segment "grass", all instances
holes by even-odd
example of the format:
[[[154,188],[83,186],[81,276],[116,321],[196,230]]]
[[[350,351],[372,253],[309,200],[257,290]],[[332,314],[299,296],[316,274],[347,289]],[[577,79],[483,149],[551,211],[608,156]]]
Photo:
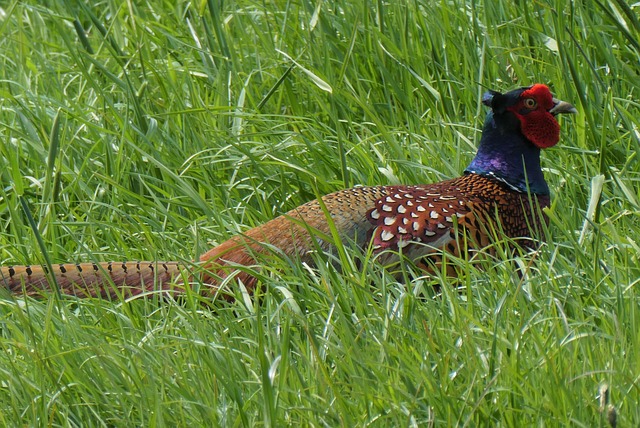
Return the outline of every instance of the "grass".
[[[481,270],[466,264],[460,293],[444,286],[442,299],[423,298],[442,278],[399,283],[357,251],[347,248],[344,261],[361,260],[363,268],[338,271],[324,263],[312,271],[291,260],[275,260],[264,270],[266,290],[255,303],[238,293],[238,303],[207,308],[193,298],[177,304],[152,298],[116,302],[51,298],[41,301],[3,297],[0,308],[0,424],[11,426],[374,426],[485,425],[608,426],[607,406],[615,410],[620,427],[640,425],[640,296],[640,208],[638,115],[640,30],[637,4],[615,1],[464,2],[233,1],[165,2],[4,2],[0,19],[0,263],[15,264],[92,260],[192,260],[217,243],[322,194],[358,184],[426,183],[456,176],[472,158],[485,112],[479,100],[487,88],[503,90],[536,82],[548,83],[559,98],[575,103],[581,114],[562,118],[562,143],[542,155],[554,199],[549,214],[551,239],[523,277],[514,273],[513,265],[530,263],[529,258],[500,259]],[[603,384],[608,386],[607,402],[597,397]]]

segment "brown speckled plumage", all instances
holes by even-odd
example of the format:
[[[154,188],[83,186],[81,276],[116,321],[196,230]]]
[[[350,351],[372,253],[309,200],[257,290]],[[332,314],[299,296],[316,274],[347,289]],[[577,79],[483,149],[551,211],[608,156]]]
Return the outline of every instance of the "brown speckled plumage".
[[[365,248],[371,243],[378,260],[386,264],[397,260],[399,253],[412,259],[429,273],[438,266],[444,254],[456,256],[482,249],[505,237],[513,239],[525,247],[535,247],[537,239],[543,238],[543,223],[547,220],[541,210],[549,205],[549,191],[540,167],[539,150],[555,145],[559,138],[559,125],[555,118],[556,114],[577,112],[570,104],[554,99],[545,85],[535,85],[506,93],[488,92],[482,100],[491,110],[485,123],[478,153],[462,177],[427,185],[357,187],[332,193],[317,201],[307,203],[285,214],[226,241],[202,255],[199,266],[186,266],[178,262],[98,263],[53,265],[51,274],[39,266],[0,267],[0,282],[13,293],[34,296],[51,289],[50,280],[53,276],[62,293],[82,297],[90,296],[113,297],[119,295],[130,296],[153,290],[182,290],[182,278],[205,285],[199,290],[207,296],[217,293],[223,281],[232,286],[240,280],[251,292],[258,282],[246,268],[260,265],[271,251],[312,264],[311,252],[317,249],[326,251],[332,248],[332,230],[336,231],[339,239]]]
[[[369,221],[374,225],[373,238],[374,250],[379,251],[401,249],[413,259],[440,249],[448,250],[457,255],[459,243],[456,237],[464,233],[469,244],[474,248],[483,248],[491,243],[491,234],[499,230],[508,238],[540,237],[542,218],[537,213],[549,204],[549,197],[542,195],[532,195],[531,203],[528,195],[512,190],[500,181],[475,174],[467,174],[458,178],[424,186],[394,186],[386,188],[388,195],[376,202],[375,208],[368,213]]]
[[[374,252],[380,255],[378,259],[384,264],[394,262],[399,250],[410,259],[430,258],[437,263],[442,250],[456,256],[460,255],[460,240],[455,237],[467,234],[465,251],[484,248],[492,242],[492,234],[502,231],[507,238],[526,238],[526,247],[534,246],[532,238],[540,238],[545,218],[539,215],[541,209],[549,205],[549,196],[523,194],[513,190],[500,181],[474,174],[467,174],[458,178],[429,185],[360,187],[341,191],[322,197],[342,240],[354,240],[360,246],[366,245],[372,240]],[[256,255],[266,253],[271,247],[296,249],[286,254],[299,256],[303,261],[311,262],[308,252],[313,249],[312,236],[330,235],[329,225],[318,201],[313,201],[226,242],[203,255],[201,260],[208,269],[215,272],[206,282],[218,282],[230,273],[229,265],[251,266],[256,263]],[[234,272],[249,288],[255,287],[255,279],[245,272]],[[325,251],[330,249],[329,241],[318,238],[319,245]]]

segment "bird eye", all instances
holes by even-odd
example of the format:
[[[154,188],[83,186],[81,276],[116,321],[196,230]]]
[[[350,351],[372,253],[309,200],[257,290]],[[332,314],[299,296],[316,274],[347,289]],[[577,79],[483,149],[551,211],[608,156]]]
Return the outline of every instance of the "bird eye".
[[[532,98],[525,98],[523,102],[525,107],[530,108],[528,109],[533,109],[535,108],[537,104],[535,100]]]

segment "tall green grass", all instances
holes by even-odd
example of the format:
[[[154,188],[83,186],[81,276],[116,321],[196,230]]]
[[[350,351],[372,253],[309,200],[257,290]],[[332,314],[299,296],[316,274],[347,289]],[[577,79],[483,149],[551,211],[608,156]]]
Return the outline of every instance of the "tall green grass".
[[[446,285],[446,278],[419,279],[399,284],[357,250],[348,249],[343,259],[351,265],[338,272],[320,256],[316,271],[291,260],[275,260],[263,270],[265,290],[256,303],[238,291],[238,303],[207,308],[194,298],[175,303],[152,298],[115,302],[50,298],[41,302],[7,297],[0,300],[0,424],[11,426],[282,426],[362,426],[485,425],[608,426],[607,413],[615,412],[620,426],[640,425],[640,300],[637,289],[640,276],[639,76],[640,28],[637,4],[622,1],[462,2],[285,1],[5,2],[0,8],[0,263],[17,264],[91,260],[192,260],[215,244],[322,194],[357,184],[426,183],[457,176],[472,158],[485,112],[479,100],[486,89],[504,90],[537,82],[549,84],[558,97],[576,104],[580,115],[562,119],[562,143],[544,154],[543,164],[553,193],[549,242],[534,259],[496,260],[480,269],[466,263],[460,291],[444,286],[442,298],[430,299],[432,285]],[[608,401],[597,397],[603,384],[608,386]]]

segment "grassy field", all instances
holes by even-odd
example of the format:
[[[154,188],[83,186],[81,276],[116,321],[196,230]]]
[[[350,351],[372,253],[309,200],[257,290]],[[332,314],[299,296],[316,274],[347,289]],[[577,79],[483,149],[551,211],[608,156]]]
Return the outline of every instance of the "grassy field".
[[[639,161],[640,7],[623,0],[504,2],[425,1],[180,1],[0,2],[0,264],[106,260],[194,260],[211,246],[322,194],[355,185],[427,183],[457,176],[473,157],[485,111],[479,100],[486,89],[506,90],[539,82],[549,84],[557,97],[573,103],[581,113],[562,119],[562,143],[542,155],[553,198],[549,241],[533,261],[528,257],[464,266],[460,292],[444,286],[442,298],[429,298],[433,284],[448,284],[445,278],[426,278],[400,284],[356,250],[347,249],[341,273],[325,262],[313,271],[291,260],[275,260],[263,269],[265,292],[257,305],[238,292],[238,303],[206,307],[194,297],[178,303],[152,298],[117,302],[50,298],[36,301],[5,296],[0,299],[0,426],[49,426],[607,426],[614,412],[619,426],[640,425],[640,166]],[[517,265],[529,267],[523,277],[514,272]]]

